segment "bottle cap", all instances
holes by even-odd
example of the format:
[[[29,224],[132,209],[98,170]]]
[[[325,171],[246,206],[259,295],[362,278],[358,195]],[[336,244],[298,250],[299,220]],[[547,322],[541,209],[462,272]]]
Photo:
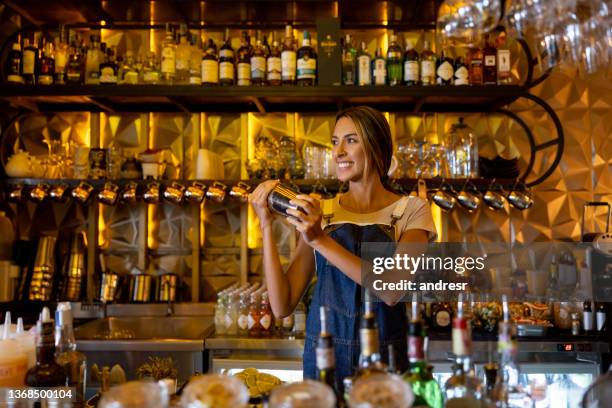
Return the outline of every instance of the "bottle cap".
[[[9,338],[11,322],[11,314],[8,310],[5,314],[5,319],[3,329],[2,339],[5,340]]]

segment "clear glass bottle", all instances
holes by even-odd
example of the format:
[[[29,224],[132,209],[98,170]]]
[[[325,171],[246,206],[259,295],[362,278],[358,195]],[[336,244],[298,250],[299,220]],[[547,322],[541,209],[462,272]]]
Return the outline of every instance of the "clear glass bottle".
[[[224,42],[220,49],[219,56],[219,81],[221,85],[234,85],[235,80],[234,51],[231,45],[231,40],[229,32],[229,29],[226,29]]]
[[[97,35],[90,35],[90,44],[86,54],[85,77],[85,84],[99,84],[99,77],[100,73],[99,66],[104,62],[105,54],[101,51],[100,37]]]
[[[251,86],[251,54],[248,34],[243,30],[241,40],[241,45],[237,53],[237,86]]]
[[[54,324],[52,319],[46,319],[44,315],[38,322],[36,328],[37,332],[36,341],[36,365],[32,367],[26,372],[25,385],[29,387],[39,388],[41,387],[50,388],[63,387],[66,385],[67,377],[63,368],[55,360],[55,353]],[[49,313],[47,312],[47,318]]]
[[[471,127],[464,123],[464,119],[460,117],[458,123],[452,125],[450,130],[448,139],[449,143],[448,156],[448,160],[449,170],[451,178],[477,178],[479,173],[478,164],[478,143],[477,138]]]
[[[253,51],[250,62],[251,70],[251,84],[255,86],[260,86],[265,85],[266,65],[266,53],[261,40],[257,40],[256,44]]]
[[[458,305],[458,310],[457,317],[453,319],[452,340],[452,346],[455,362],[452,375],[446,382],[444,387],[445,401],[445,407],[451,408],[455,407],[470,408],[481,408],[481,403],[484,396],[484,390],[481,380],[472,374],[472,364],[471,360],[472,346],[470,321],[463,316],[462,305],[461,300]]]
[[[436,81],[438,85],[452,85],[454,78],[454,61],[450,56],[448,50],[443,48],[437,61],[436,74]]]
[[[268,337],[272,334],[274,326],[274,318],[269,301],[268,296],[268,292],[264,291],[261,296],[260,315],[261,336]]]
[[[434,85],[436,80],[436,56],[430,48],[429,40],[424,40],[424,45],[423,50],[420,55],[420,78],[421,84],[426,86],[430,85]]]
[[[217,296],[217,303],[215,307],[214,318],[215,332],[219,335],[223,335],[226,333],[225,324],[225,317],[227,304],[226,303],[226,297],[225,291],[220,291]]]
[[[468,68],[463,57],[460,56],[455,59],[454,72],[454,85],[469,85],[469,73]]]
[[[281,53],[281,59],[282,71],[281,73],[283,85],[294,85],[296,81],[296,70],[297,58],[295,40],[293,34],[293,30],[291,25],[287,25],[285,28],[285,36]]]
[[[70,84],[82,84],[85,80],[83,67],[85,64],[85,58],[83,53],[81,53],[81,47],[78,46],[76,39],[73,38],[70,42],[69,54],[66,73],[66,82]]]
[[[330,387],[337,392],[335,373],[335,353],[332,336],[327,327],[327,311],[325,306],[320,306],[320,332],[315,350],[316,356],[317,379]]]
[[[267,59],[267,68],[266,81],[268,85],[272,86],[276,86],[281,85],[282,81],[282,69],[281,52],[278,41],[274,40],[272,44],[269,55]]]
[[[228,294],[227,306],[225,310],[225,334],[232,336],[238,335],[238,326],[237,324],[238,320],[239,300],[238,291],[233,291]]]
[[[494,45],[490,40],[490,36],[486,34],[485,39],[485,45],[483,51],[483,58],[484,62],[483,73],[483,79],[484,85],[497,85],[497,51]]]
[[[357,51],[353,46],[351,40],[351,36],[346,33],[344,45],[342,52],[342,71],[343,85],[355,85],[355,64]]]
[[[401,47],[397,41],[397,37],[394,33],[390,38],[390,41],[387,52],[386,66],[387,74],[387,82],[389,86],[395,86],[403,84],[403,53]]]
[[[202,67],[203,51],[198,41],[198,36],[194,34],[190,34],[190,51],[189,74],[189,79],[188,83],[192,85],[202,85]]]
[[[406,50],[404,56],[404,83],[407,85],[418,85],[420,81],[420,70],[419,53],[414,49],[414,44],[411,40],[407,40]]]
[[[468,52],[467,61],[469,76],[469,85],[483,85],[483,53],[481,49],[477,46],[471,48]]]
[[[60,25],[59,32],[59,36],[56,37],[54,41],[55,55],[55,84],[66,84],[66,69],[68,61],[68,45],[66,41],[65,34],[65,29],[63,25]]]
[[[159,84],[161,81],[161,74],[158,65],[158,61],[155,53],[151,51],[146,54],[146,59],[144,62],[142,71],[141,76],[141,82],[144,84]]]
[[[15,41],[12,46],[11,52],[9,53],[6,66],[7,82],[17,84],[21,84],[25,83],[24,79],[22,75],[22,56],[21,47],[19,41]]]
[[[162,44],[161,61],[161,79],[163,83],[170,85],[174,83],[176,75],[176,46],[174,37],[170,25],[166,23],[166,33]]]
[[[55,71],[55,64],[53,46],[51,42],[46,42],[43,46],[43,50],[42,55],[39,62],[39,67],[37,83],[41,85],[52,85],[54,81]]]
[[[300,301],[296,307],[294,311],[294,321],[293,332],[294,336],[298,338],[302,338],[305,336],[306,326],[306,307],[304,303]]]
[[[115,60],[115,55],[113,47],[107,49],[105,61],[100,65],[100,72],[99,83],[102,85],[117,85],[118,68],[117,64]]]
[[[202,85],[209,86],[214,86],[219,85],[219,64],[216,51],[216,46],[213,40],[209,39],[206,49],[202,58],[201,66],[202,76]]]
[[[374,84],[378,86],[385,85],[387,84],[387,74],[386,61],[381,50],[380,46],[376,51],[374,60],[372,62],[372,76]]]
[[[317,55],[314,49],[311,45],[310,33],[308,31],[304,31],[303,36],[302,47],[299,48],[297,52],[297,84],[300,86],[314,86],[316,82],[317,64]]]
[[[55,317],[55,332],[56,362],[63,367],[64,371],[67,376],[67,385],[75,391],[75,395],[73,400],[73,406],[82,406],[85,402],[85,396],[87,373],[87,360],[85,355],[78,351],[74,335],[73,326],[73,319],[70,302],[62,302],[57,305]]]
[[[366,45],[362,40],[360,49],[357,55],[357,86],[368,86],[372,84],[371,71],[371,57],[367,50]]]
[[[175,58],[175,66],[176,84],[189,84],[190,72],[191,48],[189,41],[189,32],[186,24],[180,24],[179,32],[180,32],[179,42],[176,47]]]
[[[26,84],[36,84],[36,68],[38,64],[38,50],[36,42],[30,43],[30,39],[24,39],[23,58],[23,63],[22,72],[24,80]]]

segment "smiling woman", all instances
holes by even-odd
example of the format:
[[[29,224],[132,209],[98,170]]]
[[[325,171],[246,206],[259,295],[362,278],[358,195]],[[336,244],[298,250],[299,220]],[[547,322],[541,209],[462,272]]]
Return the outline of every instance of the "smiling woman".
[[[315,358],[315,349],[320,330],[319,311],[322,306],[327,307],[327,331],[334,338],[336,383],[337,389],[341,389],[341,379],[351,376],[359,361],[360,350],[372,350],[377,347],[368,347],[358,337],[359,320],[364,310],[361,247],[364,242],[393,242],[426,243],[435,236],[435,229],[427,201],[418,198],[399,196],[386,187],[387,174],[391,165],[393,148],[389,124],[381,113],[369,107],[361,106],[348,109],[338,113],[332,139],[332,153],[339,180],[348,183],[348,191],[322,203],[306,195],[299,195],[291,202],[304,211],[289,209],[287,221],[295,226],[300,236],[295,254],[286,273],[282,270],[272,230],[272,215],[266,204],[266,198],[279,181],[265,181],[251,194],[250,200],[259,218],[263,236],[264,268],[271,306],[277,317],[289,315],[298,303],[316,271],[317,280],[308,314],[304,355],[304,377],[313,378],[330,363]],[[368,302],[379,326],[378,339],[371,336],[370,340],[379,342],[381,353],[365,360],[382,370],[383,361],[387,361],[388,345],[394,345],[397,358],[397,368],[403,371],[407,368],[406,337],[407,324],[404,304],[396,305],[394,299],[380,299],[384,302]],[[392,256],[395,254],[378,254],[382,256]]]

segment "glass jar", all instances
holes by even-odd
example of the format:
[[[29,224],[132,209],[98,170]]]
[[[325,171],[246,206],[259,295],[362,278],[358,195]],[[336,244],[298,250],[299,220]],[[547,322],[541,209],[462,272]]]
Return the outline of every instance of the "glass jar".
[[[450,178],[475,178],[479,176],[478,165],[478,143],[477,138],[471,127],[464,123],[464,119],[460,117],[458,123],[452,125],[447,137],[448,148],[447,153],[448,169]]]

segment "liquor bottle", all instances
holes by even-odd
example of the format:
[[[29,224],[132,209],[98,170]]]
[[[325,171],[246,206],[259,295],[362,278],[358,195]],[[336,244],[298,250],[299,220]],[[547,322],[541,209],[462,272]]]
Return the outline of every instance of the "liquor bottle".
[[[266,80],[268,85],[275,86],[281,85],[282,81],[282,69],[281,52],[278,41],[273,41],[269,56],[268,56],[266,65],[267,69]]]
[[[463,57],[460,56],[455,59],[454,74],[454,85],[469,85],[469,75],[468,68]]]
[[[415,85],[419,84],[420,78],[420,71],[419,54],[414,48],[414,44],[411,40],[407,40],[406,51],[404,55],[404,83],[407,85]]]
[[[470,322],[463,314],[463,304],[461,298],[458,303],[458,310],[457,317],[453,318],[452,341],[452,345],[455,362],[452,375],[447,381],[444,387],[445,401],[445,407],[480,408],[483,397],[484,390],[481,381],[472,374],[471,350],[471,333]]]
[[[604,303],[600,303],[597,310],[596,315],[596,328],[599,333],[604,332],[606,329],[606,322],[607,318],[605,305]]]
[[[166,24],[166,33],[162,44],[161,61],[161,78],[162,82],[170,85],[174,82],[176,74],[176,47],[173,34],[169,24]]]
[[[147,53],[146,59],[143,65],[141,81],[144,84],[159,84],[161,80],[161,74],[158,65],[158,61],[154,52],[151,51]]]
[[[38,81],[37,79],[38,84],[45,85],[52,85],[54,80],[55,72],[55,63],[53,51],[53,46],[51,42],[46,42],[43,46],[43,52],[39,62]]]
[[[335,369],[335,354],[332,336],[327,327],[327,311],[325,306],[320,306],[320,333],[315,350],[316,356],[317,379],[331,387],[332,389],[336,390]]]
[[[444,399],[440,388],[438,384],[430,374],[425,356],[424,345],[426,339],[425,326],[421,320],[410,320],[408,327],[408,352],[409,368],[403,376],[404,379],[411,387],[415,396],[414,407],[419,407],[442,408]]]
[[[387,76],[386,61],[383,56],[382,49],[379,47],[376,51],[374,60],[372,62],[372,76],[374,84],[378,86],[387,84]]]
[[[216,51],[216,47],[213,40],[209,39],[206,49],[202,58],[201,67],[202,77],[201,79],[202,85],[209,86],[215,86],[219,84],[219,64]]]
[[[434,85],[436,81],[436,57],[434,53],[430,49],[429,41],[425,39],[423,51],[422,50],[420,57],[420,80],[422,85]]]
[[[175,66],[176,84],[189,84],[190,72],[191,46],[189,42],[188,33],[188,29],[186,24],[180,24],[180,36],[179,43],[176,47],[175,58]]]
[[[118,80],[118,68],[117,64],[115,60],[115,53],[113,47],[107,49],[106,53],[106,57],[104,61],[100,66],[100,70],[99,83],[102,85],[116,85]]]
[[[450,306],[447,302],[443,302],[434,304],[432,312],[432,327],[436,328],[445,329],[450,327],[452,320],[452,310]]]
[[[90,35],[90,45],[88,49],[86,54],[85,77],[85,84],[99,84],[99,70],[100,64],[104,63],[105,53],[101,50],[100,37],[97,35]]]
[[[274,326],[274,319],[268,297],[268,291],[263,291],[261,298],[261,302],[259,314],[260,316],[261,335],[264,337],[268,337],[272,334],[272,330]]]
[[[248,328],[249,306],[249,293],[247,292],[240,295],[240,303],[238,313],[238,335],[244,337],[248,336],[248,332],[249,332]]]
[[[487,34],[485,37],[485,45],[483,51],[484,66],[483,71],[484,85],[497,85],[497,51],[494,45],[490,42],[490,38]]]
[[[12,83],[19,84],[23,84],[25,83],[24,79],[22,75],[22,56],[21,47],[19,41],[13,43],[11,51],[8,56],[6,69],[7,75],[7,82]]]
[[[304,337],[306,329],[306,307],[304,303],[300,301],[296,307],[294,311],[294,318],[293,333],[295,337],[302,338]]]
[[[357,55],[357,84],[360,86],[367,86],[372,84],[371,69],[371,57],[368,52],[366,46],[365,42],[362,41],[360,49]]]
[[[366,290],[365,311],[360,322],[360,353],[358,367],[354,380],[366,377],[373,373],[386,372],[387,368],[381,360],[381,356],[379,350],[379,342],[377,325],[376,320],[376,316],[374,310],[374,303],[369,298],[370,294]]]
[[[294,85],[296,81],[296,70],[297,58],[295,41],[293,35],[293,30],[291,25],[287,25],[285,28],[285,36],[281,53],[282,77],[282,85]]]
[[[351,37],[348,33],[346,36],[342,53],[342,75],[343,81],[341,82],[345,85],[355,85],[355,67],[356,55],[357,53],[351,42]]]
[[[264,55],[266,59],[267,60],[270,55],[271,51],[271,48],[268,42],[268,37],[265,35],[263,35],[262,48],[263,46],[264,51]],[[261,34],[258,30],[258,34],[257,38],[259,39]]]
[[[202,69],[203,51],[201,47],[198,43],[198,37],[194,34],[190,34],[190,49],[189,72],[189,79],[188,83],[192,85],[202,85]]]
[[[36,330],[37,330],[36,343],[36,365],[32,367],[26,372],[25,381],[26,386],[38,388],[42,387],[49,388],[62,387],[66,386],[67,378],[65,371],[55,360],[55,352],[54,325],[53,321],[49,316],[49,310],[45,308],[40,319],[37,323]]]
[[[266,53],[261,40],[257,40],[256,44],[253,51],[250,62],[251,70],[251,81],[252,85],[259,86],[265,85],[266,65]]]
[[[219,81],[221,85],[234,85],[235,72],[234,61],[234,51],[231,45],[231,41],[229,33],[229,29],[226,29],[224,42],[220,49],[219,56]]]
[[[497,42],[497,83],[501,85],[506,85],[511,84],[512,79],[511,76],[511,58],[510,51],[506,45],[506,33],[504,32],[499,35]]]
[[[214,319],[215,333],[218,335],[225,335],[225,323],[226,301],[225,297],[226,293],[224,289],[217,294],[217,303],[215,307],[214,314]]]
[[[436,73],[436,81],[438,85],[452,85],[454,77],[454,60],[450,57],[448,52],[443,49],[439,57],[437,62]]]
[[[259,293],[255,292],[250,295],[250,305],[248,319],[248,333],[249,337],[259,337],[261,332],[260,317],[259,309],[260,303],[258,295]]]
[[[65,38],[65,30],[62,24],[59,30],[59,36],[55,38],[54,42],[55,54],[55,84],[66,84],[66,69],[68,62],[68,45]]]
[[[135,62],[133,51],[129,50],[126,53],[126,57],[122,71],[122,76],[120,79],[120,83],[124,84],[133,85],[138,84],[139,80],[139,72],[136,65],[136,60]]]
[[[583,303],[583,327],[584,331],[588,334],[592,332],[593,330],[593,315],[592,311],[591,302],[592,301],[588,300]]]
[[[76,39],[72,39],[70,42],[69,54],[66,73],[66,82],[72,84],[82,84],[84,81],[84,61],[85,57],[81,51],[81,47],[77,43]]]
[[[520,370],[518,362],[518,348],[516,327],[510,319],[508,302],[504,294],[503,303],[503,321],[499,323],[498,344],[498,350],[500,365],[500,372],[497,376],[493,393],[493,398],[494,406],[506,408],[515,408],[528,407],[532,406],[533,402],[520,384]]]
[[[469,85],[483,85],[483,53],[481,49],[477,46],[471,48],[468,52],[467,61],[469,76]]]
[[[24,39],[23,58],[23,64],[22,71],[24,80],[26,84],[36,84],[36,68],[38,64],[38,51],[37,47],[36,42],[31,44],[29,39]]]
[[[237,53],[237,86],[251,86],[251,58],[249,41],[247,32],[243,30],[241,40],[241,45]]]
[[[311,46],[311,40],[309,31],[304,31],[303,36],[302,47],[297,50],[297,84],[300,86],[314,86],[316,81],[317,57],[315,50]]]
[[[386,68],[387,72],[387,82],[389,86],[394,86],[401,85],[403,81],[403,53],[401,48],[397,41],[397,36],[393,34],[390,38],[390,43],[387,52]]]
[[[86,369],[86,356],[77,350],[73,329],[73,320],[70,302],[60,302],[57,306],[55,317],[55,332],[56,362],[63,368],[67,378],[67,385],[73,389],[75,393],[73,401],[73,405],[78,406],[83,406],[85,400],[86,378],[87,380]]]

